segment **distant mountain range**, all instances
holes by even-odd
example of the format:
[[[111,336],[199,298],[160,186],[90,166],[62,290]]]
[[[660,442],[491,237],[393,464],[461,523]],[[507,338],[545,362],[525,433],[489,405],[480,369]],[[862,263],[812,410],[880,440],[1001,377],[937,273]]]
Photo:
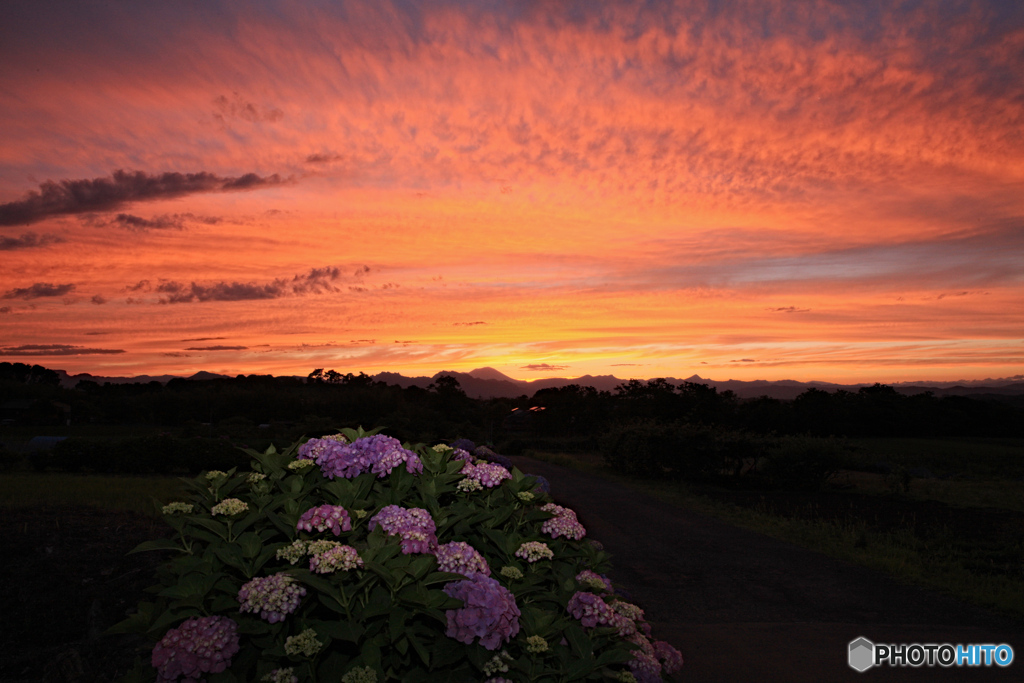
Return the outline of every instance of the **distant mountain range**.
[[[628,381],[611,375],[585,376],[574,378],[546,378],[527,381],[514,379],[493,368],[485,367],[468,372],[442,371],[431,377],[407,377],[398,373],[384,372],[372,376],[374,380],[406,388],[412,386],[426,388],[439,377],[450,376],[456,378],[463,390],[472,398],[515,398],[523,395],[530,396],[542,389],[563,387],[569,385],[591,386],[600,391],[611,391]],[[763,380],[746,381],[736,380],[716,381],[694,375],[685,379],[665,378],[669,383],[677,385],[685,381],[711,386],[721,391],[731,390],[741,398],[765,396],[785,400],[792,399],[811,388],[832,392],[840,390],[855,392],[868,384],[843,384],[786,380],[771,381]],[[1009,378],[948,382],[911,382],[889,384],[899,392],[908,396],[929,391],[938,396],[955,395],[977,397],[1024,396],[1024,375]],[[72,388],[83,380],[112,384],[161,382],[165,383],[178,377],[171,375],[124,377],[93,376],[87,373],[71,375],[62,370],[56,370],[64,387]],[[198,381],[232,377],[203,371],[183,379]]]

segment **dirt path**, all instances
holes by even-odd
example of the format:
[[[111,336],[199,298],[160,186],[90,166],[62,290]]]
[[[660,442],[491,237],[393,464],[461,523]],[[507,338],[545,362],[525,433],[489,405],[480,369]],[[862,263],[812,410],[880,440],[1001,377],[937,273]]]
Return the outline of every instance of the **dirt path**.
[[[877,572],[849,564],[637,494],[600,477],[524,457],[511,458],[520,470],[549,478],[555,500],[575,510],[591,538],[599,540],[613,556],[613,580],[627,589],[655,625],[655,635],[674,644],[683,654],[685,662],[679,681],[759,681],[816,682],[885,680],[890,681],[1024,681],[1024,625],[936,593],[905,586]],[[1015,662],[1008,667],[895,668],[879,667],[860,674],[847,665],[848,642],[862,636],[876,643],[1007,643],[1015,650]]]

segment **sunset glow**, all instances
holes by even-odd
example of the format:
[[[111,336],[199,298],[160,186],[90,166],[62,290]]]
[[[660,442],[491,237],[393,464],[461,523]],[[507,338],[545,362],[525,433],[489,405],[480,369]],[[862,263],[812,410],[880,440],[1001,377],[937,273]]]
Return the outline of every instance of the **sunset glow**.
[[[1020,2],[783,2],[374,2],[3,3],[0,20],[0,359],[105,375],[222,373],[307,374],[314,368],[421,375],[491,366],[517,379],[585,375],[888,382],[1008,377],[1024,373],[1024,9]]]

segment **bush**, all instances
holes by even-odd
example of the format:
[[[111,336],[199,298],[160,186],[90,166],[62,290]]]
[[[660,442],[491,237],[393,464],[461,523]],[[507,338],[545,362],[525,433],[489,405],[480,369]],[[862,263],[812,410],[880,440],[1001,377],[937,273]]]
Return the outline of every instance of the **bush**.
[[[636,422],[613,429],[605,438],[602,451],[605,460],[613,469],[627,474],[724,483],[733,482],[746,475],[754,464],[765,454],[767,443],[764,438],[719,428],[678,422],[670,423]]]
[[[658,680],[681,665],[680,653],[666,643],[652,641],[641,609],[617,597],[605,575],[609,557],[586,534],[572,511],[553,504],[531,477],[482,461],[463,461],[448,447],[410,449],[385,436],[345,429],[344,434],[294,445],[283,453],[250,451],[252,471],[205,472],[191,482],[191,502],[174,502],[162,508],[177,537],[146,542],[133,551],[162,550],[175,553],[160,571],[155,601],[140,604],[138,612],[110,632],[144,632],[155,645],[149,660],[163,680],[195,680],[204,675],[210,683],[246,681],[469,681]],[[125,681],[153,680],[153,668],[140,661]]]
[[[844,448],[842,444],[833,438],[823,438],[808,436],[788,436],[779,438],[769,447],[767,455],[758,465],[758,473],[768,487],[804,491],[816,491],[821,489],[830,479],[836,475],[841,467]]]

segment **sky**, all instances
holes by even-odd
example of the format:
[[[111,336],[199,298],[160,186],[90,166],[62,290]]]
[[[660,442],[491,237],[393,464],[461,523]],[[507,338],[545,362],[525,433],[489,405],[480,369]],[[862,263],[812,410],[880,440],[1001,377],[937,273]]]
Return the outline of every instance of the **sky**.
[[[316,368],[420,375],[490,366],[518,379],[608,374],[628,379],[653,377],[884,382],[1012,377],[1024,369],[1024,3],[987,1],[514,2],[501,0],[288,2],[207,0],[188,2],[8,0],[0,9],[0,360],[102,375],[219,373],[305,375]]]

